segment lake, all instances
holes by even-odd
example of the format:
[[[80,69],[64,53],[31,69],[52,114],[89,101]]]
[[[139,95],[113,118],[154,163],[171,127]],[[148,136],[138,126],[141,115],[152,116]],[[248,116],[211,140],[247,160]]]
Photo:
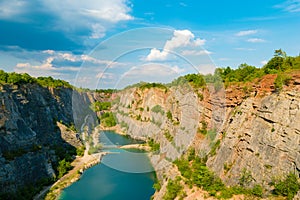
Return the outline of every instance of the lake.
[[[100,141],[103,145],[103,151],[112,153],[103,157],[101,163],[85,171],[82,176],[81,179],[70,186],[63,191],[60,198],[62,200],[122,200],[126,199],[137,200],[144,200],[149,199],[155,192],[152,187],[155,180],[155,173],[146,154],[139,150],[134,149],[126,150],[117,148],[118,146],[130,144],[141,143],[141,141],[134,140],[125,136],[118,135],[112,131],[103,131],[100,135]]]

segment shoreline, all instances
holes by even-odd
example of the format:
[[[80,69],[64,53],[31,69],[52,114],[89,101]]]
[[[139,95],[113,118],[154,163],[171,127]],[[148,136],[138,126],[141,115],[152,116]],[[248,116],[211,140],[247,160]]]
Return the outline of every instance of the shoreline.
[[[104,155],[108,154],[108,152],[100,152],[102,153],[98,153],[90,155],[85,155],[82,157],[77,157],[71,164],[74,168],[71,170],[66,174],[54,183],[51,185],[46,187],[41,191],[33,198],[34,200],[45,199],[51,200],[53,199],[57,199],[61,194],[63,190],[72,184],[80,179],[84,171],[100,163]]]
[[[33,199],[36,200],[44,199],[49,200],[57,199],[61,195],[63,190],[68,187],[72,184],[80,180],[82,174],[86,170],[100,163],[102,159],[105,155],[109,154],[109,152],[102,152],[89,155],[85,152],[84,157],[77,157],[71,164],[74,168],[50,186],[46,186],[43,190],[38,193]],[[128,145],[120,146],[119,149],[136,149],[143,150],[147,151],[147,155],[150,161],[151,159],[149,153],[151,152],[151,148],[144,144],[130,144]],[[101,125],[99,125],[100,131],[112,131],[120,135],[124,136],[128,136],[133,139],[136,139],[125,133],[121,129],[118,125],[113,127],[104,127]],[[143,139],[138,139],[141,140]]]

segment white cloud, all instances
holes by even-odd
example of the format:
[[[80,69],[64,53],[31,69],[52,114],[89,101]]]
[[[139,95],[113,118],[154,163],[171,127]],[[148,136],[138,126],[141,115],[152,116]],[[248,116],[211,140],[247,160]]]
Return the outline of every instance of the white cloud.
[[[0,4],[0,18],[9,19],[7,18],[12,18],[14,16],[19,15],[25,12],[26,10],[25,8],[27,4],[27,1],[21,0],[8,0],[6,1],[1,1]]]
[[[241,31],[235,34],[237,36],[244,36],[256,34],[258,31],[256,30],[244,30],[246,31]]]
[[[103,38],[105,35],[106,30],[105,27],[101,26],[103,25],[97,24],[93,24],[92,27],[92,35],[91,33],[90,38],[95,39],[99,38]]]
[[[259,38],[251,38],[247,40],[247,42],[254,43],[260,43],[267,42],[263,39]]]
[[[167,40],[162,51],[159,50],[155,48],[151,49],[150,53],[147,56],[145,60],[147,61],[162,60],[166,60],[168,56],[170,51],[172,51],[177,48],[182,47],[192,47],[201,46],[205,44],[205,40],[199,38],[195,38],[194,34],[191,31],[187,30],[174,30],[173,35],[173,37],[169,40]]]
[[[154,60],[159,61],[166,60],[168,55],[169,55],[169,54],[168,50],[165,49],[161,51],[155,48],[153,48],[152,50],[151,48],[150,54],[146,57],[146,61],[152,61]]]
[[[56,76],[65,77],[68,73],[73,75],[79,72],[84,73],[88,72],[90,76],[95,76],[95,71],[102,69],[114,67],[123,65],[122,63],[114,62],[106,60],[102,60],[94,58],[88,55],[82,54],[84,55],[75,55],[69,52],[57,52],[53,50],[46,50],[39,53],[35,53],[34,56],[41,57],[40,61],[33,63],[31,59],[24,60],[23,62],[18,62],[15,66],[15,71],[21,73],[28,73],[34,76]],[[24,53],[26,54],[26,50]],[[82,63],[82,65],[79,64]]]
[[[184,50],[183,52],[182,50],[182,55],[209,55],[213,53],[207,50],[198,50],[200,51],[194,50]]]
[[[83,1],[79,0],[43,0],[37,1],[15,0],[0,0],[0,19],[3,18],[15,21],[16,20],[22,21],[27,20],[32,20],[32,14],[36,12],[40,15],[47,17],[51,16],[51,18],[56,19],[48,28],[51,26],[55,31],[60,30],[65,32],[71,37],[75,37],[73,32],[87,30],[90,34],[87,38],[96,39],[104,37],[107,30],[115,26],[118,23],[135,19],[130,13],[132,9],[127,0],[87,0]],[[81,35],[76,37],[82,37]]]
[[[130,15],[131,9],[126,0],[87,0],[83,1],[79,0],[67,0],[63,1],[59,0],[44,0],[44,4],[54,13],[59,17],[62,22],[61,26],[67,25],[68,30],[72,26],[87,27],[91,31],[90,38],[95,39],[100,38],[105,36],[105,32],[116,24],[122,21],[134,20],[134,17]]]
[[[300,12],[300,0],[288,0],[284,2],[284,3],[276,5],[273,7],[281,9],[287,12],[293,13],[298,12]]]

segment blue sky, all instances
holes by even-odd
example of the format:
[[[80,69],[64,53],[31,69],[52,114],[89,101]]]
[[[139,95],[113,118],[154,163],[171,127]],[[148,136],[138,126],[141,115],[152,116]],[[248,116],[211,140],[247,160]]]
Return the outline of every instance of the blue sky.
[[[0,0],[0,65],[3,70],[30,74],[34,76],[51,76],[69,81],[78,87],[101,88],[121,88],[133,83],[141,81],[149,81],[168,82],[181,75],[189,73],[204,73],[213,72],[214,68],[230,66],[236,68],[242,63],[246,63],[260,67],[273,56],[274,50],[281,48],[291,56],[300,55],[300,0],[246,0],[242,1],[160,0],[88,0],[84,1],[74,0],[34,0],[30,1],[22,0]]]

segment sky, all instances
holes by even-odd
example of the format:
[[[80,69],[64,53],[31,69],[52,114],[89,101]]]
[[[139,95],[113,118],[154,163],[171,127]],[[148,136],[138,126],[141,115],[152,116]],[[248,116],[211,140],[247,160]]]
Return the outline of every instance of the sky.
[[[131,84],[142,81],[167,83],[179,76],[190,73],[212,73],[216,67],[228,67],[237,68],[241,63],[262,67],[273,55],[275,49],[282,49],[292,56],[297,56],[300,52],[300,0],[231,0],[226,1],[182,0],[87,0],[83,1],[77,0],[0,0],[0,68],[8,72],[28,73],[33,76],[50,76],[68,81],[75,86],[93,89],[100,88],[123,88]]]

